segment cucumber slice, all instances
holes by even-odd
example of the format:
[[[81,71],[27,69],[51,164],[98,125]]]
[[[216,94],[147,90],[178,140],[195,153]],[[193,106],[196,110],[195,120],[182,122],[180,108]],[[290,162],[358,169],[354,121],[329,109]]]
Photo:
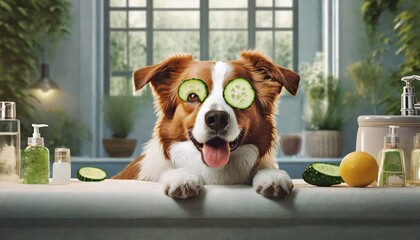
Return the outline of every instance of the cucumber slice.
[[[99,168],[95,167],[83,167],[79,169],[77,173],[77,177],[80,181],[91,182],[97,182],[106,179],[107,175],[107,173],[103,170]]]
[[[230,80],[227,84],[224,89],[223,96],[227,104],[234,108],[242,110],[249,108],[252,104],[255,98],[255,93],[249,81],[243,78],[235,78],[237,79]]]
[[[208,94],[208,90],[207,86],[202,80],[193,78],[192,79],[188,79],[183,81],[180,85],[178,89],[178,95],[182,101],[187,102],[189,97],[191,94],[195,94],[198,98],[200,102],[204,101]]]
[[[307,166],[303,173],[302,177],[304,181],[310,184],[318,186],[329,186],[337,184],[344,182],[339,173],[339,166],[334,164],[318,162],[314,162]]]

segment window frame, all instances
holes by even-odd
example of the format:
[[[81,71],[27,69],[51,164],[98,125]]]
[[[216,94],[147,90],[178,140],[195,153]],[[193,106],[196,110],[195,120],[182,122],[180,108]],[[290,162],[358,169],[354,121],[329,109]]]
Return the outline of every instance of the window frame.
[[[110,43],[110,35],[112,31],[120,31],[128,33],[131,31],[143,31],[146,35],[146,61],[145,66],[154,64],[153,42],[153,36],[155,31],[199,31],[199,60],[209,60],[210,50],[209,36],[211,31],[234,31],[238,30],[247,32],[248,49],[254,49],[256,45],[256,36],[258,31],[271,31],[273,42],[273,52],[269,54],[274,60],[276,55],[275,46],[276,32],[287,31],[292,32],[292,69],[296,71],[298,67],[298,25],[298,1],[294,0],[292,7],[275,7],[276,0],[272,0],[272,7],[256,7],[256,0],[247,0],[247,8],[210,8],[209,3],[210,0],[200,0],[199,8],[153,8],[153,0],[146,0],[146,5],[143,7],[132,7],[128,6],[129,0],[126,0],[126,7],[110,7],[110,0],[106,0],[103,5],[104,7],[104,84],[103,86],[105,95],[110,95],[110,85],[112,77],[131,77],[133,69],[122,71],[118,71],[112,72],[111,68]],[[173,28],[169,29],[153,28],[153,15],[155,11],[199,11],[199,18],[200,20],[199,29],[187,29]],[[247,10],[248,18],[247,28],[243,29],[210,29],[210,11],[218,11],[241,10]],[[146,28],[130,28],[128,13],[131,10],[146,11]],[[279,28],[275,26],[275,12],[283,10],[292,11],[292,27],[287,27]],[[125,11],[127,15],[125,28],[111,28],[110,23],[110,13],[114,10]],[[272,27],[256,27],[256,13],[260,10],[272,11],[273,15],[272,23]],[[129,50],[126,50],[126,59],[130,61]],[[129,49],[129,40],[127,36],[126,41],[127,49]]]

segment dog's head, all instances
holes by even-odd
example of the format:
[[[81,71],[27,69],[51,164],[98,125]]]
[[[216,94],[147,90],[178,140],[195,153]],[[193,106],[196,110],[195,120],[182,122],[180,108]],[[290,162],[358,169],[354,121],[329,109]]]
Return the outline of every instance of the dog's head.
[[[155,104],[159,119],[156,127],[155,133],[163,146],[165,157],[169,159],[169,151],[172,143],[178,141],[191,141],[201,153],[203,162],[210,167],[222,167],[229,161],[230,153],[245,144],[254,144],[258,149],[261,158],[272,149],[275,143],[275,129],[274,114],[278,97],[283,87],[292,94],[296,95],[299,82],[299,75],[292,71],[277,65],[260,53],[255,51],[241,52],[241,59],[225,62],[203,61],[194,61],[191,55],[175,55],[157,64],[138,69],[133,74],[134,89],[138,90],[150,82],[155,96]],[[231,85],[235,80],[236,84]]]

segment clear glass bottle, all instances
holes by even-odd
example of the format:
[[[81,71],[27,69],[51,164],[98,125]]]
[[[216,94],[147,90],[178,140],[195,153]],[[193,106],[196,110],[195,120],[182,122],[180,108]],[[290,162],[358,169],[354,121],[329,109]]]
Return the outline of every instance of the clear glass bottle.
[[[70,158],[70,149],[66,148],[56,148],[55,151],[55,156],[53,166],[53,184],[69,184],[70,182],[71,173]]]
[[[377,183],[378,187],[404,187],[406,179],[405,169],[404,156],[403,150],[399,148],[399,137],[397,132],[398,126],[389,126],[389,132],[385,139],[385,145],[379,154],[380,163]]]
[[[49,127],[45,124],[32,124],[34,131],[32,137],[28,137],[28,147],[23,150],[22,155],[22,163],[21,174],[22,182],[26,184],[49,184],[49,152],[48,148],[44,147],[44,140],[41,136],[39,132],[39,128],[44,127]]]
[[[420,133],[417,133],[414,137],[413,143],[414,147],[411,153],[411,184],[420,186]]]
[[[20,165],[20,122],[16,118],[16,106],[14,102],[10,102],[0,101],[0,182],[14,182],[19,183]]]

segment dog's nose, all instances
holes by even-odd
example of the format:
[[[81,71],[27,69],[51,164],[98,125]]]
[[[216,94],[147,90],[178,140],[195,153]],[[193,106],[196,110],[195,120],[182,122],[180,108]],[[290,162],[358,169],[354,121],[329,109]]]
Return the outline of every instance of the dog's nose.
[[[211,129],[216,131],[225,129],[228,124],[230,120],[230,117],[228,113],[224,111],[217,111],[214,110],[207,112],[205,116],[205,122],[207,126]]]

